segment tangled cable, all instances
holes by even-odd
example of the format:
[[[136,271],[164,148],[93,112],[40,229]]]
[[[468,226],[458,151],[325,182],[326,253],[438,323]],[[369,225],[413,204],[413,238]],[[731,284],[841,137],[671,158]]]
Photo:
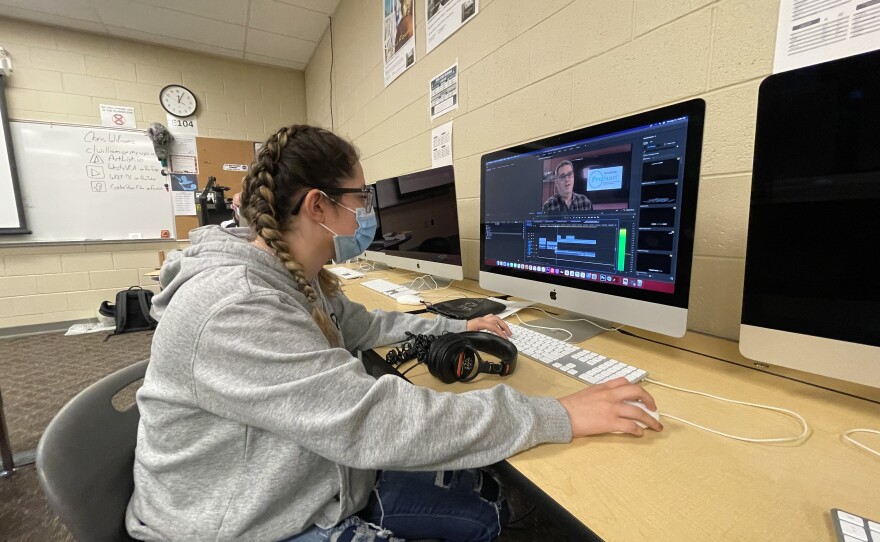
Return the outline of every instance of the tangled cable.
[[[404,363],[413,359],[417,359],[420,364],[426,361],[431,343],[439,337],[435,335],[414,334],[407,331],[406,334],[407,338],[401,345],[389,350],[385,357],[386,361],[393,366],[398,367]]]

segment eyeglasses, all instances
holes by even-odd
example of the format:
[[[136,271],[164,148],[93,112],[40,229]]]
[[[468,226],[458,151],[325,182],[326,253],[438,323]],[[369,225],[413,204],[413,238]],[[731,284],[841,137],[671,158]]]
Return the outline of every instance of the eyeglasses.
[[[570,172],[566,173],[560,174],[556,176],[556,179],[559,180],[573,179],[574,178],[574,174],[573,172]]]
[[[363,207],[368,214],[372,212],[375,198],[375,193],[370,187],[358,188],[326,188],[312,187],[319,189],[327,195],[359,194],[363,199]],[[308,194],[308,191],[294,207],[291,214],[297,215],[303,203],[305,198]],[[334,200],[332,201],[339,203]]]

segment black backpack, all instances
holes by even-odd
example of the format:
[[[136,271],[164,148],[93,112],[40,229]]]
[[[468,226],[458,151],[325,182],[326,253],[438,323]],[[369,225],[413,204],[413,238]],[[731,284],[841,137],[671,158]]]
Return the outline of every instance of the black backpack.
[[[102,315],[114,318],[116,326],[113,335],[129,332],[152,330],[156,328],[158,322],[149,314],[152,303],[153,292],[137,286],[116,293],[115,304],[111,304],[107,301],[102,302],[99,311]]]

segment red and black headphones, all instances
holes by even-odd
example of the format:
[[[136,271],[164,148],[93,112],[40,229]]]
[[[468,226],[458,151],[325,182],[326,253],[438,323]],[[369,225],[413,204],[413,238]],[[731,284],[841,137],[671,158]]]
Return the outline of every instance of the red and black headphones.
[[[480,373],[507,376],[515,370],[518,351],[515,345],[509,341],[493,334],[480,332],[463,332],[459,333],[448,333],[435,338],[430,344],[424,361],[432,375],[447,383],[472,381]],[[480,355],[482,351],[500,358],[500,362],[494,363],[483,359]]]

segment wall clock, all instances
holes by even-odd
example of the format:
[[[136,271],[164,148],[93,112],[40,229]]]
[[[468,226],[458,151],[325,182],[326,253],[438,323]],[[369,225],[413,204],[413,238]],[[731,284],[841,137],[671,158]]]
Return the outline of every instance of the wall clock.
[[[195,95],[188,89],[182,85],[172,84],[164,87],[160,92],[160,102],[163,108],[170,114],[179,117],[187,117],[193,115],[197,109],[197,101]]]

